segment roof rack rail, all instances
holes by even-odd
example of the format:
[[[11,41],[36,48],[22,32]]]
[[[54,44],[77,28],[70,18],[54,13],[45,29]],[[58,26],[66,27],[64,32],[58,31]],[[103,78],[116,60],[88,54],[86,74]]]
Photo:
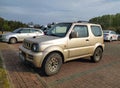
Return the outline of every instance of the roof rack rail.
[[[81,20],[76,22],[80,23],[89,23],[89,21],[83,21],[82,22]]]

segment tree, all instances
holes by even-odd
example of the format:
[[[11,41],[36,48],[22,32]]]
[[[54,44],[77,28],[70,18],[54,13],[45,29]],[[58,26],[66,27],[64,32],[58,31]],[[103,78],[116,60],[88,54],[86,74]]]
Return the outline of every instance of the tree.
[[[16,28],[23,27],[28,27],[28,25],[18,21],[12,21],[4,20],[4,19],[0,17],[0,32],[2,28],[3,29],[6,31],[12,31],[16,29]]]
[[[35,24],[34,27],[35,28],[39,28],[40,30],[41,26],[39,24]]]
[[[0,17],[0,31],[2,28],[4,23],[4,19]]]
[[[93,18],[88,21],[90,22],[100,24],[103,28],[104,29],[108,29],[113,30],[119,33],[120,33],[120,13],[118,13],[114,15],[104,15],[100,17],[101,16]]]

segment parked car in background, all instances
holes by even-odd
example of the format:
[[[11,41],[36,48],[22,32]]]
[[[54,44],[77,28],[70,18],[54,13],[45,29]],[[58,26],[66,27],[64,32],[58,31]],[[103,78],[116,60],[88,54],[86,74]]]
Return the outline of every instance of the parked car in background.
[[[7,42],[13,44],[17,42],[22,41],[26,38],[30,37],[34,37],[44,35],[44,32],[42,30],[34,28],[19,28],[17,29],[12,32],[7,33],[3,34],[2,35],[2,39],[1,37],[2,41]]]
[[[104,39],[105,41],[109,41],[110,42],[114,40],[118,40],[118,36],[115,31],[109,30],[103,30],[104,35]]]
[[[1,40],[2,36],[0,33],[0,43],[2,40],[2,38]]]
[[[118,34],[118,41],[120,41],[120,34]]]

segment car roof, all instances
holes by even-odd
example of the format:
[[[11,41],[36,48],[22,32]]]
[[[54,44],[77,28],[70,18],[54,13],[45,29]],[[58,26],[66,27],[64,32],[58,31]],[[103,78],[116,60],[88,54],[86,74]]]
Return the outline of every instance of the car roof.
[[[86,22],[82,21],[84,22],[61,22],[59,23],[64,23],[77,24],[81,24],[86,25],[86,24],[90,25],[94,25],[101,26],[98,24],[96,24],[85,21]],[[59,24],[58,22],[57,24]]]
[[[22,27],[18,29],[33,29],[40,30],[42,29],[36,28],[30,28],[24,27],[22,28]]]

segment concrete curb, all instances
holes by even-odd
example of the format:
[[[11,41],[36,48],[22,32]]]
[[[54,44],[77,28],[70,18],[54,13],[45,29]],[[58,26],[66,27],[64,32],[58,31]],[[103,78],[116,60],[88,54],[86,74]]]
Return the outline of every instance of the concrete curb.
[[[2,60],[3,66],[3,67],[5,70],[5,72],[7,76],[7,78],[10,88],[14,88],[14,85],[13,85],[9,74],[7,70],[5,65],[3,55],[2,57],[1,49],[0,52],[0,56]]]

